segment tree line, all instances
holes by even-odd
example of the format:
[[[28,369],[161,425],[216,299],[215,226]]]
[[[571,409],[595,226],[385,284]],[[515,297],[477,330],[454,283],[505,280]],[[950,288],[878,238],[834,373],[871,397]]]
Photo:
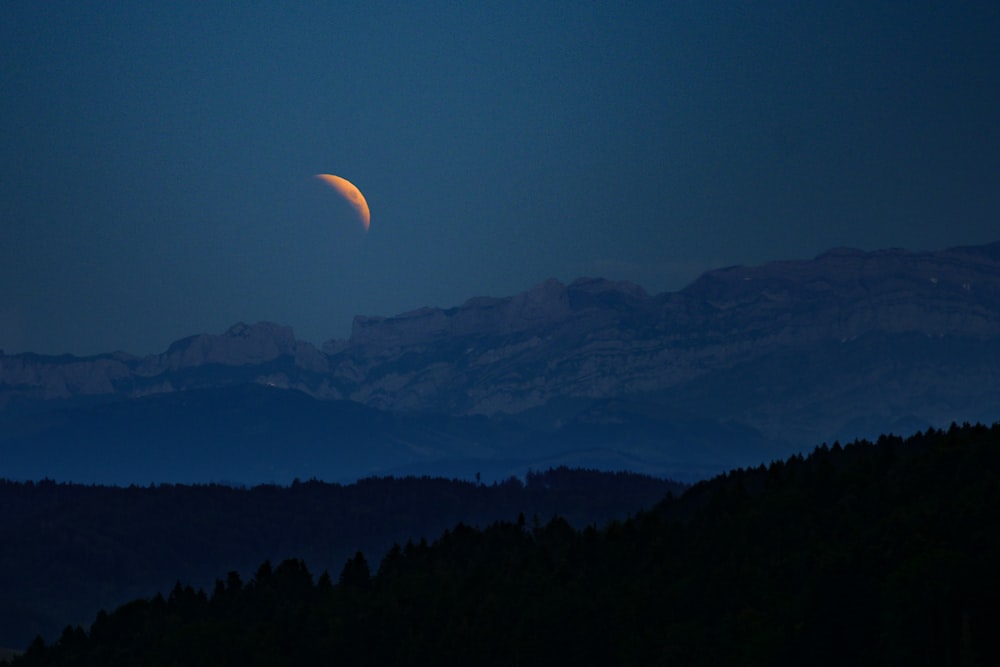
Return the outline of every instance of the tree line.
[[[247,488],[223,484],[114,487],[59,483],[47,480],[28,482],[0,481],[0,646],[23,648],[39,633],[51,642],[67,623],[87,623],[100,608],[111,609],[133,598],[166,592],[178,578],[197,587],[208,587],[220,572],[237,571],[247,577],[265,560],[305,559],[313,568],[335,570],[358,550],[371,554],[384,553],[393,543],[434,537],[459,522],[481,526],[525,512],[528,517],[566,516],[577,526],[602,524],[658,502],[668,491],[679,492],[685,486],[644,475],[555,468],[487,485],[475,481],[425,477],[372,477],[347,485],[308,480],[286,486],[262,485]]]
[[[13,665],[301,665],[540,664],[827,665],[1000,665],[1000,641],[993,624],[1000,583],[996,570],[1000,545],[1000,426],[954,425],[949,429],[818,448],[810,454],[719,476],[630,517],[601,526],[574,526],[563,518],[518,517],[478,527],[458,522],[431,542],[423,540],[394,544],[373,567],[362,551],[345,558],[337,576],[312,573],[301,559],[262,563],[246,581],[233,571],[205,589],[179,583],[166,595],[143,598],[99,615],[88,629],[69,625],[55,642],[36,641]]]

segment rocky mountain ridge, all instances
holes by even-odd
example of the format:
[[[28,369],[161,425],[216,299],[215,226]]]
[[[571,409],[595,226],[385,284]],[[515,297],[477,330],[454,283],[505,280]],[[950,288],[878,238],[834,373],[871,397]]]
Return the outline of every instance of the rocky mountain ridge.
[[[555,428],[566,419],[565,406],[617,399],[645,402],[694,416],[747,425],[770,437],[788,440],[839,438],[851,424],[928,424],[943,419],[998,419],[992,411],[1000,391],[1000,366],[992,343],[1000,336],[1000,243],[934,252],[831,250],[809,261],[776,261],[756,267],[737,266],[709,271],[681,291],[650,295],[637,285],[591,278],[565,284],[552,280],[507,298],[475,297],[454,308],[424,308],[392,317],[356,317],[349,340],[330,340],[318,347],[296,339],[290,327],[270,323],[236,324],[221,335],[202,334],[177,341],[162,354],[139,357],[118,353],[84,358],[27,354],[0,356],[0,407],[9,410],[30,402],[87,397],[123,398],[246,382],[298,390],[321,400],[348,400],[391,412],[497,416],[531,414]]]

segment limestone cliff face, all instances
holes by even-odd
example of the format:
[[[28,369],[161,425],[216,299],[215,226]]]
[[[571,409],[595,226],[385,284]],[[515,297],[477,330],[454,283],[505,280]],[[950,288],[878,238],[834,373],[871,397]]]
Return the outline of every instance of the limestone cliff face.
[[[17,396],[40,399],[70,398],[75,396],[114,393],[119,383],[126,381],[131,376],[135,358],[124,355],[109,355],[91,358],[59,357],[47,357],[29,354],[0,356],[0,407],[12,397]]]
[[[568,287],[552,279],[524,293],[508,298],[475,298],[453,309],[424,309],[392,318],[357,318],[351,338],[346,344],[326,344],[336,384],[352,399],[382,408],[411,411],[434,410],[457,414],[515,412],[545,403],[550,397],[569,392],[585,397],[617,392],[621,383],[598,379],[599,371],[610,363],[624,361],[620,354],[608,355],[612,350],[631,349],[629,328],[655,314],[655,302],[637,286],[583,278]],[[606,371],[623,372],[623,367]]]
[[[321,349],[295,339],[291,328],[268,323],[237,324],[221,335],[198,335],[178,341],[162,354],[139,358],[121,354],[84,358],[25,355],[0,356],[0,406],[18,397],[43,399],[108,394],[131,396],[189,388],[251,382],[297,389],[320,398],[344,398],[392,411],[491,415],[519,413],[563,399],[639,398],[692,415],[744,424],[779,437],[825,437],[863,423],[920,423],[949,418],[1000,418],[1000,362],[1000,242],[999,244],[926,253],[834,249],[812,260],[775,262],[755,267],[732,267],[709,272],[681,291],[651,296],[635,285],[590,278],[565,285],[553,279],[521,294],[505,298],[477,297],[451,309],[426,308],[392,317],[357,317],[349,340],[326,342]]]
[[[295,355],[296,341],[291,327],[262,322],[252,326],[240,323],[233,326],[220,336],[204,334],[190,337],[174,343],[158,360],[165,368],[173,370],[207,364],[218,364],[232,366],[264,363],[281,356]]]
[[[959,334],[984,338],[1000,334],[1000,243],[980,248],[959,248],[938,253],[909,253],[898,249],[868,253],[847,249],[832,250],[809,262],[777,262],[758,267],[734,267],[705,274],[680,294],[714,310],[709,319],[723,331],[737,331],[742,335],[758,334],[794,344],[825,339],[849,339],[874,331],[890,333],[917,332],[929,335]]]
[[[536,329],[559,322],[571,314],[566,287],[557,281],[551,279],[533,289],[515,296],[506,298],[479,297],[470,299],[462,306],[445,310],[438,308],[424,308],[389,318],[355,317],[350,343],[350,348],[360,348],[370,353],[384,356],[404,347],[434,343],[445,339],[486,334],[503,336]]]
[[[327,356],[308,343],[296,340],[290,327],[263,322],[252,325],[236,324],[221,335],[202,334],[176,341],[163,354],[138,357],[119,353],[82,358],[68,356],[46,356],[29,354],[0,356],[0,407],[17,397],[46,400],[91,395],[120,394],[124,396],[139,396],[218,384],[252,381],[271,384],[277,379],[286,386],[302,388],[319,395],[324,393],[322,383],[304,383],[300,377],[324,374],[329,371]]]
[[[1000,336],[1000,243],[983,248],[957,249],[936,253],[910,253],[896,249],[871,253],[845,249],[833,250],[810,261],[776,262],[758,267],[735,267],[709,272],[680,292],[650,296],[634,285],[585,278],[566,286],[552,280],[519,296],[503,299],[474,299],[453,310],[425,309],[393,318],[358,318],[351,340],[335,349],[329,344],[332,373],[345,396],[379,407],[404,410],[444,410],[455,413],[516,413],[564,396],[602,397],[669,392],[705,375],[794,351],[825,350],[829,344],[847,344],[869,335],[913,335],[988,340]]]

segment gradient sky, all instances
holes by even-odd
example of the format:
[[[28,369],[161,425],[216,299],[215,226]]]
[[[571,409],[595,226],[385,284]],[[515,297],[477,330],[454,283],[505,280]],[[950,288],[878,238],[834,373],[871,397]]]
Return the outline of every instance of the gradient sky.
[[[82,3],[74,2],[0,2],[0,347],[8,353],[158,352],[185,334],[221,332],[236,321],[269,320],[293,326],[298,337],[315,343],[348,336],[353,315],[390,315],[426,305],[454,306],[475,295],[506,296],[553,277],[567,282],[584,275],[635,281],[651,292],[678,289],[709,267],[813,256],[830,247],[935,249],[1000,240],[1000,2],[670,2],[630,3],[534,2],[253,3],[163,2]],[[365,236],[351,207],[311,176],[320,171],[348,178],[362,190],[371,208],[371,229]]]

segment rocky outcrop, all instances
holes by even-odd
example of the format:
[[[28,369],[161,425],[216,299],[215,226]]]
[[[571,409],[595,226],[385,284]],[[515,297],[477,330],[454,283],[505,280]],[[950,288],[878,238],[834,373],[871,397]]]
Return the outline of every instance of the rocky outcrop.
[[[424,308],[389,318],[373,317],[355,317],[349,346],[382,356],[404,347],[433,343],[440,340],[482,335],[505,336],[549,326],[559,322],[571,314],[567,288],[556,280],[549,280],[531,290],[512,297],[502,298],[479,297],[470,299],[459,307],[448,309]],[[333,349],[334,344],[328,344],[326,349]]]
[[[233,366],[264,363],[282,356],[294,356],[297,344],[291,327],[263,322],[250,326],[239,322],[220,336],[204,334],[190,337],[176,342],[157,360],[170,370],[207,364],[218,364]]]
[[[1000,244],[930,253],[834,249],[812,260],[775,262],[756,267],[731,267],[709,272],[680,292],[650,296],[634,285],[584,278],[566,286],[550,281],[522,295],[505,299],[474,299],[453,310],[427,309],[399,317],[358,321],[351,339],[330,352],[331,370],[342,396],[384,409],[495,415],[537,410],[565,398],[641,397],[682,412],[748,425],[768,435],[805,442],[872,433],[888,428],[915,428],[953,419],[988,420],[1000,418],[1000,362],[990,343],[1000,338]]]
[[[912,253],[901,250],[888,250],[869,253],[848,249],[834,249],[808,262],[776,262],[759,267],[735,267],[708,272],[679,294],[684,299],[704,304],[714,311],[709,318],[691,323],[696,326],[714,325],[718,330],[738,332],[742,336],[760,334],[793,344],[828,339],[848,340],[874,331],[892,333],[917,332],[929,335],[955,334],[982,338],[1000,335],[1000,261],[996,257],[998,244],[977,248],[958,248],[938,253]]]
[[[49,356],[29,354],[0,356],[0,407],[17,398],[45,400],[117,394],[129,397],[221,384],[257,381],[262,384],[274,384],[275,377],[283,377],[285,386],[305,389],[311,393],[333,397],[314,376],[329,372],[328,358],[311,344],[296,340],[290,327],[262,322],[252,325],[237,323],[221,335],[196,335],[175,342],[162,354],[139,357],[118,353],[91,357]]]
[[[985,340],[1000,336],[1000,267],[995,246],[930,253],[910,253],[896,249],[871,253],[847,249],[832,250],[811,261],[776,262],[758,267],[732,267],[707,273],[683,291],[651,297],[635,285],[583,278],[566,287],[552,280],[519,296],[503,299],[474,299],[453,310],[425,309],[393,318],[358,318],[351,339],[331,354],[331,369],[343,394],[361,402],[396,410],[443,410],[454,413],[514,413],[542,405],[559,396],[602,397],[669,392],[701,377],[792,350],[819,349],[831,343],[846,343],[871,334],[944,336]]]
[[[0,356],[0,408],[16,395],[34,399],[58,399],[79,396],[107,394],[115,392],[120,384],[130,378],[134,371],[135,358],[120,354],[86,358],[76,358],[71,356],[49,357],[32,354]]]

